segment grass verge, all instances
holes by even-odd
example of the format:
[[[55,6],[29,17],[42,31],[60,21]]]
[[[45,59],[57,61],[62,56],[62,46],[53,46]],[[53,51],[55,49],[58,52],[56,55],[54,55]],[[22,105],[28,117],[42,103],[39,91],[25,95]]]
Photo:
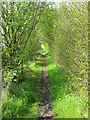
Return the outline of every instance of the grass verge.
[[[52,100],[52,104],[53,112],[57,114],[58,115],[53,117],[56,118],[88,118],[88,108],[85,102],[82,103],[82,95],[79,95],[77,92],[69,82],[66,73],[65,75],[65,71],[63,67],[55,64],[52,60],[50,56],[47,55],[47,69],[50,80],[51,92]]]
[[[3,120],[5,118],[13,118],[11,119],[16,118],[38,118],[39,114],[38,116],[38,109],[40,102],[41,98],[40,93],[40,89],[41,81],[40,83],[41,77],[42,69],[40,65],[40,56],[38,56],[36,61],[34,62],[29,62],[28,67],[24,65],[24,71],[26,71],[24,77],[24,81],[21,83],[20,84],[12,83],[11,84],[8,90],[6,88],[2,89],[2,116]]]

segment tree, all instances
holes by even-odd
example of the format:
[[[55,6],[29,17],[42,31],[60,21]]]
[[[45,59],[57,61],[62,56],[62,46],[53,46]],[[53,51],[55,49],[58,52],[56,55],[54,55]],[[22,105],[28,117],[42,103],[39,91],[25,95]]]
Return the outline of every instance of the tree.
[[[35,56],[36,52],[40,49],[40,42],[36,35],[39,35],[37,34],[37,30],[36,28],[41,18],[41,17],[45,12],[46,8],[44,7],[49,5],[45,2],[25,2],[21,3],[13,2],[7,2],[9,3],[2,2],[1,5],[1,15],[2,21],[1,25],[2,29],[3,42],[4,46],[2,56],[3,63],[2,61],[3,66],[3,70],[6,71],[7,75],[6,73],[6,78],[9,78],[6,80],[8,83],[9,79],[11,82],[14,78],[18,78],[13,75],[13,78],[12,75],[16,71],[15,75],[17,75],[17,73],[22,72],[19,74],[23,74],[23,64],[27,62],[29,61],[27,60],[32,60],[33,56]],[[7,77],[8,75],[11,77]],[[30,55],[29,57],[27,56]],[[34,47],[35,46],[37,47]]]

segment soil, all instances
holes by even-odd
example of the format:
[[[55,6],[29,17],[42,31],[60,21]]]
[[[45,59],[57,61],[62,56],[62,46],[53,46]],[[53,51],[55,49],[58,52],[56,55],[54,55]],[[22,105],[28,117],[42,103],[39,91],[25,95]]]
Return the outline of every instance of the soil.
[[[50,87],[49,79],[48,74],[46,68],[46,56],[44,55],[42,55],[41,58],[42,71],[41,86],[41,91],[42,99],[40,105],[39,112],[38,110],[40,117],[39,116],[38,120],[46,120],[50,119],[53,120],[52,117],[55,116],[55,113],[52,112],[51,100]]]

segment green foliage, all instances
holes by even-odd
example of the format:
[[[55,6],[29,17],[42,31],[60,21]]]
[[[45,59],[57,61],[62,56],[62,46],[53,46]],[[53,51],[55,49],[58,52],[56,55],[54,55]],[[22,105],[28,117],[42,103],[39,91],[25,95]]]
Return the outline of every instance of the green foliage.
[[[15,82],[17,80],[13,78],[16,76],[17,79],[19,77],[18,72],[16,69],[15,71],[11,71],[7,73],[7,77],[3,77],[5,78],[4,81],[7,82],[12,81],[14,79]]]
[[[47,69],[50,80],[51,92],[52,106],[53,112],[57,114],[57,115],[53,117],[56,118],[88,118],[88,103],[85,101],[87,100],[83,101],[82,102],[83,96],[85,93],[83,95],[83,92],[79,95],[76,90],[73,86],[68,80],[67,74],[65,73],[65,69],[61,66],[57,64],[54,63],[50,56],[47,55]]]
[[[13,68],[13,71],[17,70],[21,71],[22,77],[23,75],[23,64],[27,64],[29,60],[34,60],[36,56],[38,50],[42,49],[41,48],[40,33],[39,34],[40,25],[39,27],[40,22],[40,18],[42,20],[46,16],[47,16],[46,11],[50,10],[49,9],[49,4],[46,2],[39,2],[35,1],[37,2],[24,2],[20,3],[16,2],[4,2],[0,3],[1,5],[1,16],[2,22],[1,20],[2,36],[3,45],[2,48],[2,67],[4,72],[11,73]],[[13,78],[14,76],[8,75],[10,76],[9,78],[7,73],[7,75],[5,79],[3,74],[3,82],[11,80],[11,78],[11,76],[13,80]]]
[[[87,92],[88,86],[88,72],[87,74],[88,66],[88,25],[87,27],[88,21],[88,14],[87,7],[88,3],[86,2],[69,2],[67,3],[61,2],[59,8],[57,15],[58,16],[55,22],[55,19],[54,21],[52,35],[49,39],[48,41],[50,41],[49,49],[50,54],[52,55],[55,62],[65,68],[68,76],[68,83],[69,81],[75,90],[80,94],[84,93],[83,94],[82,101],[88,101],[88,90]],[[48,36],[45,38],[48,39]],[[52,38],[53,36],[53,40]]]
[[[22,117],[31,117],[33,118],[38,116],[36,111],[39,105],[39,99],[40,95],[38,95],[38,88],[40,84],[40,80],[37,80],[37,71],[40,72],[39,68],[41,63],[40,62],[40,56],[44,53],[47,57],[47,63],[48,67],[47,67],[51,81],[51,88],[53,104],[53,110],[59,115],[56,117],[80,117],[87,117],[87,110],[88,94],[87,90],[88,80],[88,72],[87,74],[88,66],[88,19],[87,2],[69,2],[65,3],[65,2],[60,3],[59,8],[55,7],[55,4],[51,3],[43,2],[34,2],[7,2],[9,3],[4,2],[0,3],[1,7],[1,14],[2,48],[2,85],[6,88],[10,83],[8,95],[4,96],[3,101],[3,113],[4,111],[3,117],[11,117],[11,116],[19,118]],[[40,51],[41,47],[41,41],[43,41],[44,49]],[[57,65],[52,63],[53,58]],[[28,72],[28,68],[30,69],[29,74],[24,75]],[[52,57],[48,57],[49,53]],[[20,85],[19,81],[23,81]],[[75,115],[73,115],[75,111],[77,111]],[[31,104],[28,104],[30,100]],[[38,86],[35,88],[36,84]],[[71,94],[74,93],[74,96]],[[36,62],[32,61],[36,60]],[[35,56],[40,55],[37,57]],[[58,108],[61,107],[61,109]],[[13,109],[12,107],[13,104]]]
[[[55,4],[54,3],[50,3],[50,5],[46,7],[46,13],[45,11],[44,16],[41,17],[39,27],[40,25],[40,30],[42,39],[44,44],[46,44],[47,43],[51,48],[51,44],[53,44],[53,39],[52,32],[54,27],[53,26],[55,19],[56,21],[57,15],[57,10],[54,6]]]
[[[70,96],[70,94],[66,96],[62,99],[57,100],[53,102],[53,111],[58,115],[53,118],[88,118],[88,109],[84,109],[83,105],[78,102],[80,102],[80,98],[77,96],[75,96],[71,94]]]
[[[40,61],[40,57],[38,57],[38,61],[33,62],[29,63],[28,71],[27,68],[25,66],[25,71],[27,70],[27,72],[23,75],[25,75],[25,81],[23,81],[23,82],[19,84],[15,83],[14,82],[10,84],[10,86],[8,90],[5,87],[2,91],[2,114],[3,112],[2,117],[5,118],[13,118],[11,119],[16,118],[38,118],[39,114],[38,116],[38,109],[40,102],[41,98],[40,93],[40,89],[39,89],[41,85],[40,81],[41,77],[41,68],[39,64],[35,64]]]

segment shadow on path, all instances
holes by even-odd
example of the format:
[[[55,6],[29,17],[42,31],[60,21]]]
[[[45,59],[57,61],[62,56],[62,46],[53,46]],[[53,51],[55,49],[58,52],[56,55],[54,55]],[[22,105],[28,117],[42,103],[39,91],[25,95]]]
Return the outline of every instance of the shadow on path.
[[[43,55],[41,57],[42,73],[41,84],[42,84],[41,89],[42,100],[40,105],[39,112],[38,110],[40,117],[39,116],[38,120],[47,119],[52,119],[53,116],[55,116],[55,113],[52,112],[51,100],[50,87],[49,79],[48,74],[46,68],[46,57],[47,56]]]

